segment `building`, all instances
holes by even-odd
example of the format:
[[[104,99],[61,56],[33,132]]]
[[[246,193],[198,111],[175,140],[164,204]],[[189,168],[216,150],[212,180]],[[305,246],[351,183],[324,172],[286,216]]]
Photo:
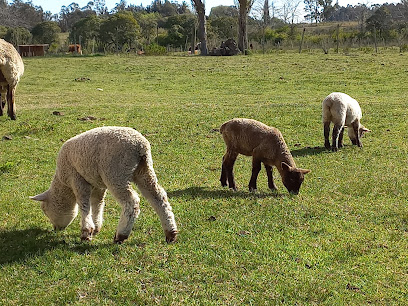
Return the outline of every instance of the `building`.
[[[49,45],[47,44],[36,44],[32,45],[20,45],[18,46],[18,50],[21,56],[23,57],[40,56],[44,56],[47,49],[48,49]]]

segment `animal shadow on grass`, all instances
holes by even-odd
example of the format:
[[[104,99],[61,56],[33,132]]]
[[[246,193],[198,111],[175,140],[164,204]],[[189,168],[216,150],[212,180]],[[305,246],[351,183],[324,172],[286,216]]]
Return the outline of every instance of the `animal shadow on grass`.
[[[207,187],[188,187],[188,188],[177,190],[167,192],[169,197],[187,197],[191,199],[199,198],[212,199],[224,199],[233,197],[246,198],[250,199],[255,198],[265,198],[276,197],[274,198],[284,197],[285,195],[278,192],[267,192],[259,191],[255,192],[243,191],[244,190],[233,191],[230,189],[215,189]]]
[[[1,244],[0,266],[8,263],[19,262],[34,257],[42,256],[46,251],[54,249],[67,249],[80,254],[86,253],[102,246],[100,244],[94,245],[81,242],[78,237],[78,242],[72,243],[67,243],[63,235],[44,229],[36,227],[36,228],[16,230],[0,230],[0,246]]]
[[[321,147],[317,146],[315,147],[306,147],[298,149],[291,150],[291,153],[293,157],[306,156],[310,155],[314,155],[330,152],[332,151],[328,151],[325,147]]]

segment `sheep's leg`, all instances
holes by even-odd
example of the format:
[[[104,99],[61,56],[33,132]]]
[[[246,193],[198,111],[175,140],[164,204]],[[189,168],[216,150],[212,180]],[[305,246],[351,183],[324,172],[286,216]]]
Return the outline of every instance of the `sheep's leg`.
[[[344,126],[343,126],[339,133],[338,144],[339,148],[342,148],[343,146],[343,140],[344,128],[345,130]]]
[[[227,151],[227,152],[224,156],[223,161],[223,165],[225,168],[228,183],[229,187],[230,188],[236,191],[237,190],[234,178],[233,171],[233,167],[235,162],[238,155],[239,154],[231,151]]]
[[[277,188],[274,182],[273,177],[273,171],[272,166],[265,164],[264,165],[266,170],[268,181],[268,187],[273,191],[277,190]]]
[[[326,149],[330,150],[331,147],[330,146],[329,136],[330,132],[330,121],[328,122],[324,122],[324,131],[325,147]]]
[[[15,88],[16,87],[12,88],[9,86],[8,85],[7,98],[8,113],[9,117],[13,120],[16,120],[16,116],[15,99]]]
[[[261,160],[260,160],[254,156],[253,155],[252,164],[252,173],[250,181],[248,187],[250,192],[255,191],[257,188],[257,183],[256,185],[258,175],[261,169]]]
[[[140,191],[144,197],[148,200],[155,211],[158,215],[160,219],[163,230],[165,234],[167,243],[175,242],[177,237],[178,232],[176,223],[172,208],[168,201],[167,195],[164,189],[158,184],[156,175],[152,166],[148,165],[146,161],[142,161],[135,172],[134,177],[134,181]]]
[[[105,202],[104,204],[104,199],[106,191],[106,189],[93,188],[91,194],[91,203],[92,217],[95,227],[94,232],[93,230],[93,235],[96,235],[100,230],[102,226],[103,220],[103,213]]]
[[[352,123],[352,127],[354,131],[354,133],[356,137],[355,143],[352,144],[356,144],[358,147],[362,147],[363,146],[360,138],[359,129],[360,124],[358,120],[357,120]]]
[[[73,191],[75,195],[80,210],[81,216],[81,240],[91,240],[93,232],[95,228],[94,223],[92,219],[91,204],[91,198],[92,186],[83,178],[78,174],[74,176],[73,187]]]
[[[140,199],[137,193],[134,191],[129,182],[123,184],[119,184],[115,186],[109,186],[108,188],[120,204],[122,208],[119,222],[116,233],[114,238],[114,242],[119,244],[129,237],[133,227],[135,220],[139,215],[140,211],[139,202],[140,204]]]
[[[342,127],[341,125],[334,125],[332,137],[332,151],[337,151],[338,149],[339,134]]]

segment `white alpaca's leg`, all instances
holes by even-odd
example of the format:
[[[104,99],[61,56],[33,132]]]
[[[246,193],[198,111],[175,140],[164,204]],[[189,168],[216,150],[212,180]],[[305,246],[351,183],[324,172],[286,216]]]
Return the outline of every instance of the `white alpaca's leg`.
[[[103,223],[103,214],[105,202],[104,204],[104,198],[106,193],[106,189],[93,188],[91,194],[91,203],[92,217],[95,227],[95,231],[94,229],[93,235],[99,233]]]
[[[91,240],[93,232],[95,228],[94,223],[92,219],[91,204],[91,196],[92,186],[84,179],[78,174],[74,176],[73,186],[72,189],[74,193],[80,210],[81,216],[81,240]]]
[[[156,176],[153,167],[143,160],[139,165],[134,175],[134,181],[137,186],[142,194],[150,203],[158,215],[159,217],[168,243],[175,241],[178,234],[177,227],[171,205],[169,204],[165,190],[158,184]]]
[[[132,230],[135,220],[139,215],[140,211],[139,202],[140,204],[140,199],[137,193],[131,187],[130,183],[121,185],[109,186],[108,188],[121,205],[122,209],[120,218],[116,233],[114,240],[115,243],[121,243],[128,238]]]

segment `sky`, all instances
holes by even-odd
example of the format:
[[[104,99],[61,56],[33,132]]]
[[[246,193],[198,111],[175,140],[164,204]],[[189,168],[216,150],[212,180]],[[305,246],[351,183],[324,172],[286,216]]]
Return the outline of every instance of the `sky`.
[[[54,14],[60,12],[62,6],[67,6],[73,2],[77,3],[81,7],[83,7],[91,0],[32,0],[32,3],[37,6],[41,6],[44,11],[50,11]],[[390,3],[397,3],[401,1],[395,0],[391,0],[387,1],[383,0],[338,0],[339,6],[355,5],[359,3],[368,5],[375,4],[379,4],[387,2]],[[234,5],[234,0],[205,0],[206,12],[207,16],[210,13],[211,7],[222,5]],[[127,4],[141,5],[141,4],[145,7],[151,4],[153,0],[126,0]],[[120,1],[119,0],[105,0],[106,5],[109,11]],[[271,0],[268,2],[272,3],[273,2],[278,3],[285,0]],[[190,4],[191,1],[187,0],[185,1]],[[181,3],[182,1],[173,1]],[[279,3],[275,6],[279,7]]]

